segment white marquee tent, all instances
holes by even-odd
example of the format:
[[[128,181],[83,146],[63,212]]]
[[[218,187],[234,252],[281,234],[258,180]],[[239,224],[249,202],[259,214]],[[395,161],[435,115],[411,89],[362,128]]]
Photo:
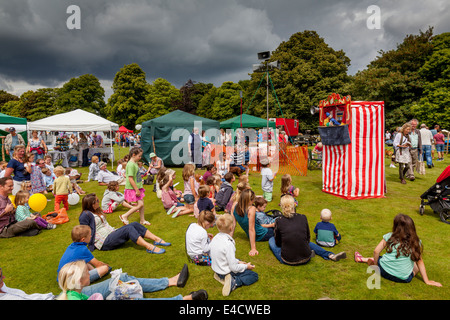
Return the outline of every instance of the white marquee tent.
[[[98,131],[116,131],[119,129],[119,125],[92,113],[79,109],[70,112],[58,114],[32,122],[28,122],[28,131],[36,130],[41,131],[58,131],[75,132]]]
[[[117,131],[119,129],[119,125],[92,113],[77,108],[76,110],[65,113],[58,114],[32,122],[28,122],[28,127],[27,129],[29,132],[34,130],[41,131],[59,131],[72,132],[103,131],[103,132],[107,131],[111,132],[111,138],[113,131]],[[113,154],[112,143],[110,152]]]

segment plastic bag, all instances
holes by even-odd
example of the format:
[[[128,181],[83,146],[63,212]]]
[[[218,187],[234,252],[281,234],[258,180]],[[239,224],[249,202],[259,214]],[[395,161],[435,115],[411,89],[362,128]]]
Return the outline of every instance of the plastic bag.
[[[109,289],[111,293],[105,300],[133,300],[143,298],[143,290],[141,286],[137,280],[132,280],[125,282],[119,279],[122,273],[122,269],[118,269],[111,272],[111,280],[109,285]]]

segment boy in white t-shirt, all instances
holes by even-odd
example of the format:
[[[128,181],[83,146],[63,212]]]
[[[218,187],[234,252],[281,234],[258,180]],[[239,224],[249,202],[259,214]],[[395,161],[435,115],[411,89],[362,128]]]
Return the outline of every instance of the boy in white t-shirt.
[[[239,287],[244,285],[247,286],[255,283],[258,279],[258,274],[251,270],[256,267],[250,263],[244,262],[236,259],[235,254],[236,251],[235,242],[232,236],[234,229],[234,218],[229,214],[224,214],[217,217],[216,224],[219,232],[211,241],[210,246],[211,268],[215,273],[214,278],[223,284],[222,295],[227,296],[234,290]]]

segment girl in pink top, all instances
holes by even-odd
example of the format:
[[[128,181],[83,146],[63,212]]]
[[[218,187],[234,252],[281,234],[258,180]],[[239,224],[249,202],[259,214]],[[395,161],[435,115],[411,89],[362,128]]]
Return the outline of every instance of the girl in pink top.
[[[173,181],[176,175],[175,171],[171,169],[167,169],[166,173],[159,182],[161,189],[161,199],[165,209],[166,209],[168,215],[175,211],[172,216],[172,218],[182,215],[188,214],[193,212],[193,209],[184,205],[183,203],[179,202],[177,196],[173,190]]]
[[[441,131],[440,127],[438,130],[437,128],[437,134],[434,135],[435,144],[437,153],[438,153],[438,157],[437,161],[443,161],[444,144],[445,144],[444,138],[445,138]]]

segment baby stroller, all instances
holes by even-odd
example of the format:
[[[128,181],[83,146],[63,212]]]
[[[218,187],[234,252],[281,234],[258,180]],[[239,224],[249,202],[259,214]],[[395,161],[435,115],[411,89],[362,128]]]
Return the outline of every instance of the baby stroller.
[[[441,221],[445,223],[450,224],[450,166],[448,166],[441,174],[437,179],[435,184],[424,193],[421,196],[421,204],[419,210],[419,214],[423,215],[425,205],[430,205],[431,209],[436,213],[440,215]]]

